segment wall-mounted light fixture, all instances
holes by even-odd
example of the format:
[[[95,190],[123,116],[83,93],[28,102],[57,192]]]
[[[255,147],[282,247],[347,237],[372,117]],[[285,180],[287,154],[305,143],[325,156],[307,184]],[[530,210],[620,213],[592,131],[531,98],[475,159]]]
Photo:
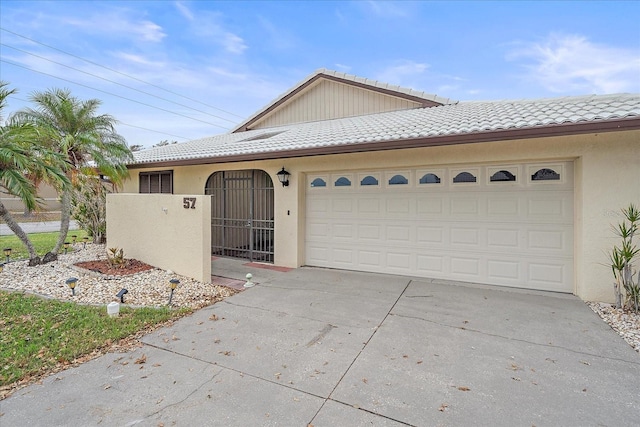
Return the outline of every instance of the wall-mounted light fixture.
[[[168,305],[171,305],[172,297],[174,292],[177,287],[178,284],[180,283],[179,280],[174,278],[169,281],[171,291],[169,300]]]
[[[283,167],[282,170],[277,173],[278,180],[282,183],[283,187],[285,187],[289,185],[289,178],[291,174]]]
[[[72,277],[66,280],[66,284],[68,285],[72,292],[72,296],[75,296],[75,289],[78,279],[74,277]]]
[[[124,288],[123,287],[116,295],[119,299],[120,297],[120,302],[124,304],[124,295],[128,293],[128,290]]]
[[[5,248],[3,251],[4,254],[6,258],[6,263],[9,263],[12,250],[12,248]]]

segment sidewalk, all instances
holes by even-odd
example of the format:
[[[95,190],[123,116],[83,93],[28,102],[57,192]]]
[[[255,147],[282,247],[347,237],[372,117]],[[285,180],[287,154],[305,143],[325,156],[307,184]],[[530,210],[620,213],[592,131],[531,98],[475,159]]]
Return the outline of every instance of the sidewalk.
[[[31,222],[19,223],[22,229],[27,233],[33,233],[52,232],[59,231],[60,227],[60,221],[45,221],[43,222]],[[0,236],[13,235],[13,233],[5,223],[1,223],[0,226]],[[77,221],[71,219],[70,223],[69,230],[74,230],[78,229]]]

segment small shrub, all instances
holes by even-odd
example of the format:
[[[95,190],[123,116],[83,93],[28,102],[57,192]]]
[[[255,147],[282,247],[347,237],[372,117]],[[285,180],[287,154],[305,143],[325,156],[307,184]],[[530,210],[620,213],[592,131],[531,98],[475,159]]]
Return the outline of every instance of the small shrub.
[[[640,253],[640,248],[634,245],[633,239],[640,226],[640,211],[633,203],[627,208],[622,210],[625,220],[613,228],[616,235],[622,239],[621,246],[614,246],[609,254],[610,262],[615,281],[614,284],[614,290],[617,308],[625,307],[633,310],[637,313],[640,307],[640,275],[634,267],[634,263]]]
[[[107,258],[110,265],[116,268],[124,268],[126,265],[126,260],[124,256],[124,252],[122,248],[109,248],[107,252]]]
[[[110,192],[107,187],[98,176],[80,174],[76,177],[72,194],[72,215],[82,229],[86,230],[91,237],[94,243],[104,243],[106,234],[106,195]]]

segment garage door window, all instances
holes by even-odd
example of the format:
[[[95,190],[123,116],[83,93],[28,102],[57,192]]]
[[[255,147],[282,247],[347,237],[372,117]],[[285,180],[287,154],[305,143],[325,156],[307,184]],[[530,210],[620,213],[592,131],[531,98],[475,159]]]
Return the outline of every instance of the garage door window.
[[[377,186],[379,183],[378,179],[370,175],[368,175],[361,180],[360,183],[361,186]]]
[[[512,173],[506,170],[500,170],[492,175],[490,178],[491,183],[492,182],[515,182],[516,180],[516,176]]]
[[[462,172],[458,174],[453,178],[453,183],[473,183],[477,182],[476,176],[468,172]]]
[[[560,174],[554,170],[549,168],[541,168],[531,176],[532,181],[551,181],[560,180]]]
[[[389,185],[404,185],[408,184],[408,180],[405,176],[398,174],[399,175],[395,175],[388,181]]]
[[[334,184],[335,187],[347,187],[351,186],[351,182],[348,178],[344,177],[341,177],[337,179]]]
[[[420,184],[440,184],[442,179],[435,174],[431,173],[427,173],[420,178],[419,183]]]
[[[326,182],[321,178],[317,178],[313,180],[310,185],[315,188],[318,187],[326,187]]]

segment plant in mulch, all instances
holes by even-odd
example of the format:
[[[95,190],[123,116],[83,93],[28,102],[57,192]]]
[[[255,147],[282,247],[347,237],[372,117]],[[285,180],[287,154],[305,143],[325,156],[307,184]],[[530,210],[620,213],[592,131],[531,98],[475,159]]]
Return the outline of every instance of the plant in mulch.
[[[126,268],[127,261],[124,256],[124,252],[122,248],[109,248],[107,252],[107,259],[109,263],[112,267],[119,268]]]
[[[615,279],[614,286],[614,290],[616,301],[616,308],[623,308],[623,295],[624,297],[624,308],[632,309],[638,314],[640,303],[640,274],[634,266],[640,252],[640,248],[633,244],[633,239],[640,226],[640,210],[634,204],[630,204],[628,208],[622,210],[624,221],[613,227],[614,232],[622,239],[621,246],[614,246],[609,255],[611,268]]]

